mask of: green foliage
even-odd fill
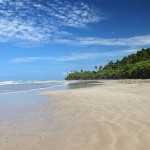
[[[97,70],[92,72],[88,71],[75,72],[69,73],[67,77],[64,79],[69,80],[83,80],[102,79],[146,79],[150,78],[150,48],[146,48],[148,49],[143,49],[135,54],[133,54],[123,57],[123,59],[119,61],[118,59],[116,62],[111,61],[102,68],[102,66],[96,66],[93,68]]]

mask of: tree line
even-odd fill
[[[136,54],[132,54],[124,57],[120,60],[114,61],[116,62],[110,61],[103,67],[101,65],[99,66],[95,66],[94,69],[96,70],[92,71],[83,71],[83,69],[80,70],[82,71],[74,71],[68,74],[65,79],[68,80],[84,80],[103,79],[150,79],[150,48],[146,48],[145,50],[143,47],[143,49],[139,51],[138,50]]]

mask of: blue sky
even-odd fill
[[[150,47],[150,13],[149,8],[150,4],[150,0],[69,0],[0,0],[0,76],[0,80],[40,80],[63,79],[67,72],[74,70],[93,70],[95,65],[104,65],[110,60],[114,60],[119,59],[128,54],[133,53],[142,48]]]

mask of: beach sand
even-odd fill
[[[26,120],[21,124],[16,124],[17,128],[16,134],[13,138],[12,133],[7,134],[7,137],[1,137],[2,131],[0,131],[0,150],[34,150],[32,149],[41,150],[150,150],[150,84],[149,80],[144,81],[138,80],[130,80],[116,81],[111,80],[109,81],[101,81],[103,84],[92,87],[66,90],[45,92],[44,94],[50,96],[50,100],[45,103],[42,107],[42,111],[38,113],[38,120],[40,117],[40,122],[33,122],[35,115],[31,120]],[[8,123],[3,129],[1,124],[0,129],[7,130],[7,128],[11,128]],[[51,119],[47,117],[51,115]]]

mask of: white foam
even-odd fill
[[[0,82],[0,83],[4,83],[3,85],[19,84],[34,84],[38,83],[36,84],[41,83],[41,84],[44,83],[63,83],[58,85],[55,84],[48,87],[41,87],[33,89],[22,90],[18,91],[20,90],[17,91],[14,91],[4,90],[9,92],[0,93],[0,95],[11,94],[26,92],[34,91],[39,90],[45,89],[49,89],[57,87],[64,86],[68,85],[69,83],[73,83],[78,81],[72,81],[58,80],[50,80],[48,81],[6,81]]]
[[[42,84],[55,83],[61,83],[62,81],[62,83],[67,81],[61,80],[30,80],[26,81],[20,80],[18,81],[0,81],[0,86],[4,85],[8,85],[21,84]]]

